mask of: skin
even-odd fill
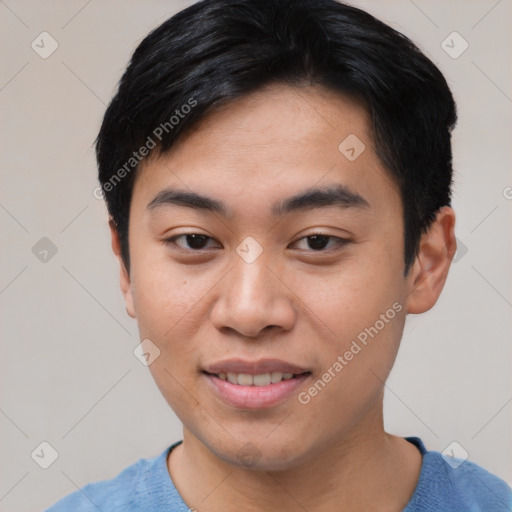
[[[400,344],[406,314],[427,312],[438,300],[456,249],[453,209],[443,206],[428,232],[422,236],[419,253],[408,275],[404,278],[403,212],[398,188],[374,151],[368,114],[357,102],[315,86],[295,88],[276,84],[238,100],[209,115],[166,154],[145,160],[135,182],[130,212],[130,275],[121,260],[118,235],[111,221],[112,246],[120,264],[120,280],[128,314],[137,319],[141,340],[150,339],[162,351],[149,368],[162,394],[183,423],[183,443],[173,450],[167,460],[170,477],[188,506],[202,511],[274,511],[403,510],[415,490],[421,467],[421,454],[411,443],[383,431],[383,389]],[[403,309],[305,406],[297,398],[298,393],[275,407],[246,411],[227,405],[210,390],[201,371],[205,364],[236,356],[245,359],[278,358],[309,369],[312,373],[299,391],[307,390],[350,346],[359,333],[376,322],[396,302]],[[368,200],[369,208],[322,207],[273,218],[270,208],[276,202],[310,187],[342,183]],[[229,216],[171,204],[149,211],[146,206],[166,187],[197,192],[227,203]],[[355,161],[349,161],[337,148],[349,134],[355,134],[367,147]],[[250,235],[259,243],[263,252],[249,265],[235,250]],[[186,236],[177,240],[178,246],[166,245],[165,239],[190,232],[209,236],[202,250],[191,247]],[[326,240],[326,248],[318,250],[305,237],[317,233],[350,240],[337,248],[336,238]],[[243,446],[251,446],[255,463],[249,468],[239,454]]]

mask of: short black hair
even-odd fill
[[[377,154],[399,187],[404,211],[404,275],[406,275],[418,252],[421,235],[429,228],[440,208],[451,203],[452,169],[451,133],[456,121],[456,108],[451,92],[441,72],[407,37],[360,9],[332,0],[202,0],[177,13],[147,35],[136,49],[119,83],[117,91],[106,111],[96,142],[99,179],[108,210],[120,237],[122,259],[129,272],[130,266],[128,239],[130,202],[138,166],[151,150],[163,155],[188,130],[216,108],[271,84],[284,83],[292,86],[317,85],[363,102],[372,120],[372,133]]]

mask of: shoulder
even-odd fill
[[[490,511],[512,511],[512,491],[505,481],[474,463],[466,460],[457,470],[451,470],[454,487],[460,494],[469,497],[471,503],[480,506],[475,510]]]
[[[111,512],[124,512],[140,510],[139,505],[143,503],[147,496],[146,481],[149,475],[162,465],[169,448],[167,448],[164,452],[154,457],[140,459],[135,463],[127,467],[113,478],[90,483],[64,497],[50,507],[44,512],[85,512],[103,510]]]
[[[436,451],[428,451],[423,447],[423,463],[418,484],[415,492],[404,512],[425,512],[443,510],[447,512],[512,512],[512,490],[503,480],[476,464],[467,460],[447,457]]]

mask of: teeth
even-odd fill
[[[246,374],[237,374],[229,372],[225,373],[221,372],[216,377],[234,384],[249,386],[253,385],[256,386],[266,386],[271,384],[280,382],[282,380],[291,380],[295,374],[291,373],[274,372],[263,374],[254,375]]]
[[[271,375],[269,374],[262,374],[258,375],[254,375],[252,379],[255,386],[266,386],[271,384]]]
[[[237,381],[239,385],[246,385],[244,386],[252,385],[253,383],[253,379],[252,375],[248,374],[238,374]]]
[[[283,377],[283,373],[279,372],[272,372],[271,375],[271,382],[274,383],[279,382],[281,381]]]

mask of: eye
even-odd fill
[[[308,250],[308,248],[315,252],[328,252],[340,249],[351,241],[347,239],[319,233],[314,233],[316,234],[309,235],[298,240],[295,244],[302,241],[306,241],[308,247],[304,250]],[[334,246],[329,249],[325,250],[325,248],[329,243],[329,241],[334,241]]]
[[[197,252],[206,248],[206,242],[209,240],[215,240],[207,235],[196,233],[187,233],[174,236],[168,239],[164,240],[165,245],[173,245],[177,246],[181,249],[186,250],[191,250]],[[185,246],[184,246],[176,241],[183,238]]]
[[[308,247],[300,250],[311,250],[314,252],[327,252],[334,251],[341,248],[350,242],[350,240],[320,233],[316,233],[302,238],[295,242],[294,245],[302,241],[306,241]],[[211,237],[198,233],[187,233],[174,236],[168,239],[164,240],[164,244],[176,246],[186,251],[198,252],[208,248],[206,242],[215,240]],[[329,242],[334,242],[331,248],[325,249]],[[181,239],[182,243],[176,242]]]

